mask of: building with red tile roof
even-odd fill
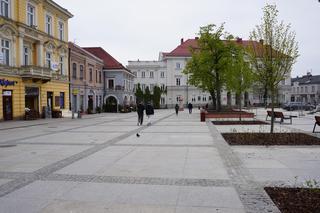
[[[100,47],[84,47],[83,49],[89,52],[99,58],[103,61],[104,83],[105,92],[104,97],[104,104],[106,104],[106,110],[110,112],[117,112],[120,110],[126,109],[135,104],[135,98],[133,90],[133,86],[134,76],[130,70],[125,67],[106,51]]]

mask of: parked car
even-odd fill
[[[284,104],[282,108],[289,111],[298,110],[311,110],[315,109],[315,106],[307,103],[299,102],[289,102],[285,104]]]

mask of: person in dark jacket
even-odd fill
[[[190,115],[192,112],[192,110],[193,106],[190,102],[188,105],[189,113]]]
[[[151,115],[154,115],[154,109],[150,102],[148,102],[146,106],[146,114],[148,118],[148,125],[147,123],[148,126],[151,125]]]
[[[176,115],[178,115],[179,107],[178,103],[177,105],[176,103],[175,108]]]
[[[145,108],[142,102],[140,102],[137,106],[138,121],[138,126],[143,124],[143,116]]]

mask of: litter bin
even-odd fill
[[[205,122],[205,113],[206,115],[205,110],[201,110],[200,113],[200,120],[201,122]]]

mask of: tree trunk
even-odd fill
[[[240,95],[239,95],[240,97],[239,106],[240,111],[239,118],[240,123],[242,119],[242,93],[240,90]]]
[[[216,96],[215,91],[210,91],[210,94],[212,98],[212,102],[213,110],[216,110]]]
[[[263,98],[264,98],[263,102],[264,100],[264,104],[265,108],[269,107],[267,105],[267,100],[268,90],[266,84],[264,88],[264,93]]]
[[[270,133],[273,133],[274,131],[274,97],[275,95],[273,87],[271,90],[271,112],[272,110],[271,124]]]
[[[220,77],[218,71],[216,74],[216,92],[217,96],[216,94],[217,104],[217,111],[220,112],[221,110],[221,92]]]

